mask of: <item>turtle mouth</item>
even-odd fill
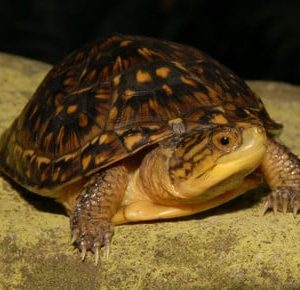
[[[225,203],[241,195],[246,192],[254,189],[258,187],[262,182],[261,174],[260,176],[257,172],[258,171],[254,171],[243,178],[240,182],[238,186],[231,189],[226,190],[222,193],[212,198],[210,195],[210,199],[206,201],[202,202],[201,202],[203,206],[203,210],[215,207]],[[238,173],[237,176],[233,176],[233,178],[237,178],[239,174]],[[218,185],[223,186],[222,182]]]

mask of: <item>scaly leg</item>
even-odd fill
[[[267,151],[261,166],[264,177],[271,190],[271,192],[267,198],[264,205],[264,214],[269,208],[273,208],[274,213],[281,209],[285,213],[288,211],[292,211],[295,216],[300,208],[300,160],[295,154],[291,153],[289,149],[278,141],[270,138],[268,141]]]
[[[72,241],[81,251],[82,255],[82,259],[84,259],[87,251],[92,251],[95,255],[95,264],[98,264],[99,252],[103,245],[105,251],[108,255],[111,239],[113,232],[111,219],[120,206],[122,200],[128,183],[128,174],[127,169],[123,166],[117,166],[95,174],[91,179],[84,187],[82,191],[77,198],[75,208],[70,217],[70,224],[73,238]]]

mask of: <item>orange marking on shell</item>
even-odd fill
[[[60,144],[62,141],[64,134],[64,128],[63,125],[60,129],[58,134],[56,138],[56,144]]]
[[[60,181],[63,182],[67,179],[67,174],[65,171],[60,177]]]
[[[123,66],[122,63],[122,59],[119,55],[116,59],[114,64],[113,67],[114,72],[119,72],[121,71]]]
[[[186,71],[188,70],[180,63],[175,61],[173,62],[172,62],[175,66],[181,70]]]
[[[60,173],[60,169],[62,168],[57,168],[54,172],[51,177],[52,181],[55,182],[57,181]]]
[[[28,178],[31,178],[32,174],[31,175],[31,170],[27,170],[25,173]]]
[[[51,132],[47,134],[43,141],[43,144],[45,148],[45,151],[48,151],[50,146],[50,144],[53,138],[53,132]]]
[[[38,131],[40,127],[41,121],[40,117],[38,118],[37,119],[34,126],[34,130],[37,131]]]
[[[122,97],[125,101],[126,101],[130,99],[136,95],[135,92],[129,89],[125,90],[125,91]]]
[[[106,134],[102,134],[99,139],[99,145],[104,144],[108,139],[108,135]]]
[[[236,106],[231,103],[228,103],[224,104],[224,106],[225,110],[234,111],[236,110]]]
[[[162,88],[166,93],[169,97],[170,96],[173,94],[173,90],[172,89],[169,85],[165,84],[162,86]]]
[[[135,133],[137,134],[130,135],[125,137],[124,139],[124,143],[128,150],[129,149],[131,151],[135,145],[141,142],[144,137],[142,134],[143,133]]]
[[[37,156],[36,160],[38,167],[39,170],[42,164],[50,164],[51,160],[51,159],[48,158],[43,156]]]
[[[97,70],[95,69],[94,69],[86,75],[85,79],[91,82],[95,80],[97,74]]]
[[[55,112],[56,116],[57,115],[65,108],[63,107],[65,106],[61,105],[58,107],[57,108]]]
[[[152,78],[149,72],[140,70],[138,70],[136,74],[136,81],[139,83],[151,82],[152,80]]]
[[[82,166],[83,170],[86,170],[88,167],[92,159],[92,156],[90,155],[88,155],[83,158],[81,164],[82,162]]]
[[[103,68],[101,72],[101,77],[98,78],[101,79],[105,80],[105,81],[109,79],[111,75],[111,66],[107,66]]]
[[[228,120],[222,115],[224,114],[216,114],[216,116],[215,114],[211,120],[213,123],[218,124],[227,124],[228,122]]]
[[[30,157],[34,154],[34,150],[28,149],[26,150],[24,150],[23,153],[23,158]]]
[[[168,67],[159,67],[161,68],[157,68],[155,72],[156,72],[156,75],[162,78],[167,78],[169,75],[171,71],[170,70]]]
[[[89,86],[75,91],[72,93],[72,95],[81,94],[87,91],[89,91],[94,88],[91,86]]]
[[[203,105],[211,105],[211,102],[207,94],[204,93],[199,91],[197,91],[193,93],[196,98],[199,102],[200,103]]]
[[[34,110],[33,108],[31,115],[30,113],[29,119],[32,119],[34,115],[37,111],[38,109],[38,105],[35,105]]]
[[[78,122],[79,126],[83,128],[87,126],[88,124],[88,118],[86,114],[84,113],[80,113],[78,117]]]
[[[151,98],[150,100],[149,98],[149,106],[152,110],[157,111],[160,107],[158,104],[156,99]]]
[[[43,171],[40,177],[41,182],[43,182],[47,180],[47,172],[45,171]]]
[[[196,87],[197,85],[198,84],[194,81],[183,76],[181,76],[180,79],[183,83],[193,87]]]
[[[221,93],[223,92],[223,90],[219,84],[215,83],[213,84],[213,88],[216,92]]]
[[[58,107],[61,105],[62,105],[64,97],[64,94],[60,93],[59,93],[55,96],[54,100],[55,106]]]
[[[63,81],[64,85],[69,86],[75,86],[73,85],[77,84],[77,80],[76,80],[73,78],[69,78]]]
[[[67,111],[68,114],[71,114],[75,112],[78,108],[79,107],[75,104],[68,106]]]
[[[102,100],[108,99],[110,98],[111,88],[111,84],[109,83],[102,83],[100,88],[96,91],[95,98]]]
[[[148,60],[151,60],[152,54],[153,56],[153,51],[147,48],[140,48],[137,50],[140,55],[144,57]]]
[[[102,151],[100,154],[99,154],[95,157],[95,161],[96,165],[98,165],[102,163],[102,162],[106,160],[106,158],[103,153]]]
[[[113,119],[117,117],[118,113],[118,109],[115,107],[113,107],[110,112],[109,117],[109,119]]]
[[[99,141],[99,137],[97,136],[95,137],[91,140],[91,144],[93,145],[97,143]]]
[[[120,43],[120,47],[125,47],[132,43],[132,41],[130,40],[125,40]]]
[[[121,74],[119,74],[113,78],[113,82],[114,86],[119,86],[121,78]]]

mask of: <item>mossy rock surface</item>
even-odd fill
[[[300,214],[295,220],[291,214],[271,213],[261,216],[261,203],[265,195],[263,187],[248,193],[233,201],[220,207],[191,217],[162,222],[117,226],[112,244],[112,252],[108,260],[103,260],[100,267],[95,267],[90,256],[84,264],[80,260],[78,252],[70,245],[69,221],[62,208],[50,199],[39,197],[11,184],[6,178],[0,177],[0,289],[254,289],[295,289],[300,287]],[[0,54],[0,131],[7,127],[12,120],[16,117],[48,70],[51,66],[38,62],[5,54]],[[300,87],[280,83],[259,81],[248,83],[263,99],[272,117],[286,125],[282,139],[295,153],[300,154]]]

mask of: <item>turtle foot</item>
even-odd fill
[[[275,214],[279,211],[282,211],[283,213],[292,212],[295,218],[300,208],[300,189],[295,188],[291,187],[278,187],[269,194],[264,203],[263,208],[262,214],[264,215],[268,210],[268,209],[272,209]]]
[[[86,257],[88,250],[94,254],[94,262],[96,266],[100,260],[100,253],[102,252],[107,259],[110,252],[111,244],[111,240],[113,233],[113,227],[111,223],[106,221],[97,221],[97,224],[90,223],[88,224],[79,225],[74,218],[71,219],[71,223],[72,239],[71,243],[75,245],[79,249],[81,253],[81,258],[83,262]]]

